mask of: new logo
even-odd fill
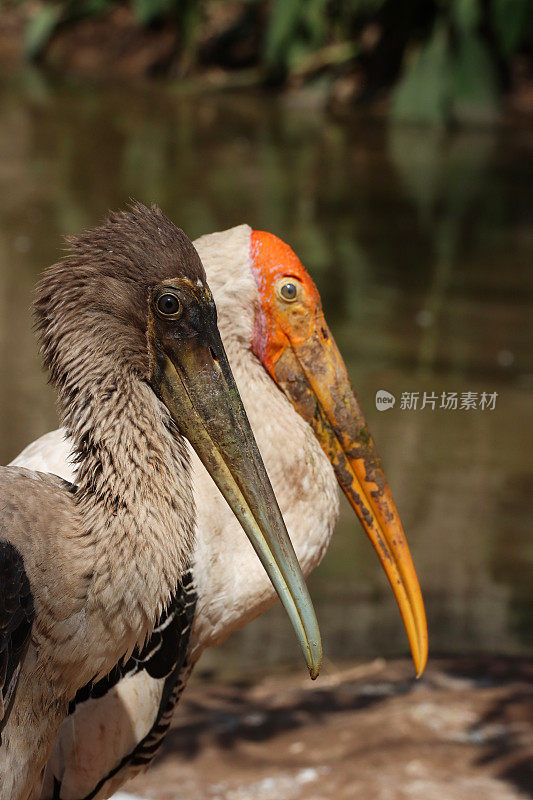
[[[376,392],[375,399],[375,403],[377,410],[384,411],[391,409],[395,406],[396,399],[394,395],[385,390],[381,389]]]

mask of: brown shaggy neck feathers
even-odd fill
[[[166,278],[184,277],[205,283],[204,269],[190,240],[155,207],[148,209],[138,203],[128,212],[112,213],[103,225],[69,240],[69,255],[46,271],[37,288],[34,309],[43,358],[57,389],[60,417],[74,443],[74,455],[77,462],[77,499],[82,527],[79,534],[88,538],[94,551],[94,569],[88,595],[89,608],[98,612],[107,626],[116,618],[117,637],[126,618],[134,636],[141,640],[175,588],[178,577],[189,564],[192,546],[194,508],[186,447],[167,411],[147,383],[149,364],[147,333],[148,297],[153,286]]]

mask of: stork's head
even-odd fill
[[[326,322],[317,288],[293,250],[281,240],[272,234],[241,226],[232,230],[203,237],[195,243],[201,254],[214,289],[221,317],[221,325],[231,356],[236,359],[243,348],[250,348],[282,392],[310,426],[329,460],[340,484],[377,553],[396,597],[406,629],[417,673],[422,674],[427,658],[427,626],[420,588],[400,519],[359,403],[351,386],[345,365]]]
[[[420,588],[400,519],[363,413],[350,383],[345,365],[326,322],[317,288],[293,250],[277,237],[267,232],[252,231],[250,244],[251,266],[259,294],[252,339],[252,349],[276,383],[304,419],[309,423],[331,463],[339,482],[377,553],[396,597],[406,629],[417,673],[422,674],[427,658],[427,626]]]

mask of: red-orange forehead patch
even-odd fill
[[[311,299],[320,302],[319,294],[311,278],[292,248],[278,237],[268,232],[253,230],[251,236],[251,257],[254,276],[261,294],[266,297],[268,291],[272,290],[277,280],[283,276],[292,276],[298,278],[305,287]]]

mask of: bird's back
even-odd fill
[[[71,485],[55,476],[15,467],[0,467],[0,725],[0,732],[5,725],[14,702],[20,669],[32,638],[37,648],[44,637],[69,635],[65,628],[65,621],[74,618],[80,606],[80,581],[84,579],[75,570],[67,569],[67,557],[75,512]],[[63,589],[59,595],[65,600],[59,605],[48,602],[60,585]],[[39,616],[38,628],[35,620]]]
[[[10,542],[21,553],[28,575],[38,575],[45,592],[49,587],[49,581],[57,582],[59,572],[64,572],[69,583],[67,566],[69,554],[69,546],[77,541],[77,514],[72,485],[58,476],[18,467],[0,466],[0,541]]]

